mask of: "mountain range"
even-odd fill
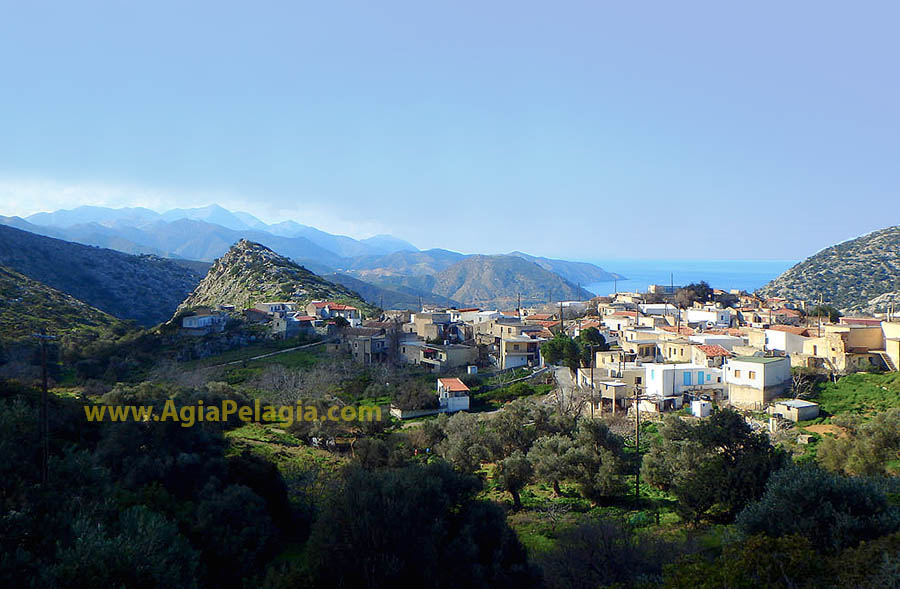
[[[228,211],[216,204],[201,208],[176,209],[162,213],[139,207],[115,209],[89,206],[32,215],[26,218],[0,216],[0,223],[37,234],[133,254],[148,254],[160,257],[210,263],[225,254],[232,245],[244,239],[261,244],[318,274],[365,293],[370,301],[390,307],[414,308],[418,301],[440,304],[477,304],[492,306],[507,304],[520,293],[529,302],[544,302],[561,298],[585,298],[591,295],[578,285],[623,278],[592,264],[551,259],[518,252],[498,255],[467,255],[443,249],[420,250],[410,243],[394,236],[382,235],[360,240],[328,233],[294,221],[266,224],[249,213]],[[441,276],[455,265],[466,260],[470,261]],[[508,258],[519,258],[528,264],[517,264]],[[204,270],[203,264],[195,263],[194,270]],[[549,280],[547,287],[536,286]]]
[[[144,326],[151,326],[169,319],[176,308],[200,281],[203,275],[195,263],[165,259],[148,255],[135,256],[112,250],[94,247],[43,236],[10,227],[0,225],[0,265],[64,293],[117,318],[133,320]]]

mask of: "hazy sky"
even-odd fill
[[[314,2],[0,2],[0,215],[22,214],[88,204],[163,208],[217,203],[273,221],[288,219],[359,237],[388,231],[422,246],[490,253],[518,250],[574,258],[801,258],[825,246],[900,221],[900,86],[898,71],[900,5],[895,3],[753,2],[740,7],[724,2]]]

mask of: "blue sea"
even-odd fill
[[[665,260],[661,259],[645,260],[608,259],[606,260],[589,260],[607,271],[625,276],[625,280],[618,280],[616,284],[612,281],[583,285],[586,289],[599,295],[607,295],[613,292],[645,292],[650,284],[659,284],[668,285],[674,280],[675,287],[705,281],[715,288],[726,290],[737,289],[753,292],[794,265],[797,261],[791,260]]]

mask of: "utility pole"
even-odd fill
[[[565,333],[564,328],[563,307],[562,301],[559,302],[560,316],[560,333],[563,334]]]
[[[41,352],[42,386],[40,413],[40,427],[42,442],[41,480],[44,487],[49,483],[49,406],[47,362],[47,351],[46,347],[47,341],[55,339],[53,336],[49,336],[43,331],[36,333],[32,335],[40,340]]]
[[[590,369],[591,391],[591,419],[594,420],[594,413],[595,395],[594,391],[595,387],[594,382],[594,369],[595,361],[594,344],[590,344],[591,362]]]
[[[818,322],[817,337],[821,337],[822,318],[823,296],[821,293],[818,308],[818,314],[817,312]]]
[[[636,504],[639,504],[640,498],[640,451],[640,408],[639,404],[640,398],[639,390],[641,385],[635,384],[634,389],[635,428],[635,449],[638,460],[638,467],[635,473],[635,498]]]

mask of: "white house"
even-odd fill
[[[688,392],[708,391],[714,394],[724,388],[721,369],[689,363],[675,364],[650,363],[645,365],[645,382],[644,395],[653,397],[678,399],[672,403],[674,409],[680,408],[682,403],[682,396]]]
[[[254,306],[254,309],[272,315],[276,313],[284,313],[296,311],[297,304],[293,302],[268,302],[264,303],[259,303]]]
[[[678,316],[679,310],[674,305],[667,303],[652,303],[648,304],[642,304],[638,306],[644,315],[664,315]]]
[[[318,319],[327,320],[341,317],[347,321],[353,327],[358,327],[362,325],[362,320],[361,315],[358,309],[352,306],[328,301],[313,301],[308,304],[306,308],[306,315],[317,317]]]
[[[819,414],[819,404],[812,402],[803,400],[793,399],[794,400],[780,401],[774,404],[768,411],[772,414],[776,414],[780,415],[784,418],[795,422],[809,420],[817,418]]]
[[[182,320],[182,327],[189,335],[204,335],[210,333],[223,332],[227,320],[227,316],[222,314],[202,314],[184,317]]]
[[[725,370],[726,391],[730,403],[738,407],[760,410],[774,398],[784,395],[791,387],[791,370],[790,357],[786,356],[772,357],[750,356],[730,358],[726,363]]]
[[[807,335],[808,331],[802,328],[782,326],[777,327],[765,330],[765,349],[781,351],[789,355],[803,353],[804,343],[810,339]]]
[[[692,308],[686,310],[685,315],[685,321],[689,324],[700,324],[713,325],[717,327],[729,327],[731,323],[732,314],[730,309],[723,309],[711,307],[706,307],[702,309]]]
[[[440,411],[448,413],[468,410],[470,405],[469,388],[458,378],[441,378],[437,380],[437,390],[440,406]]]

